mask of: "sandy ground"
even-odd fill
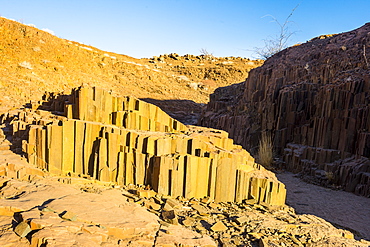
[[[351,193],[343,191],[337,191],[307,183],[298,178],[293,174],[288,172],[277,174],[278,179],[286,185],[287,191],[287,204],[295,209],[298,214],[312,214],[320,217],[332,223],[337,227],[343,228],[354,232],[356,239],[363,238],[370,241],[370,198],[361,197]]]

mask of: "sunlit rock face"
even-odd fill
[[[242,202],[246,200],[253,203],[265,203],[273,205],[283,205],[285,201],[286,187],[276,179],[275,175],[256,163],[251,155],[239,146],[233,144],[233,140],[228,138],[228,133],[218,130],[184,125],[168,116],[160,108],[132,97],[119,97],[98,88],[82,87],[72,91],[72,95],[45,96],[46,101],[33,103],[27,108],[13,111],[2,116],[2,121],[12,125],[14,140],[23,141],[22,147],[27,156],[28,162],[57,175],[74,175],[122,185],[134,184],[151,186],[157,193],[173,196],[182,196],[186,198],[200,198],[207,197],[217,202],[226,201]]]

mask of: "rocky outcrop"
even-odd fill
[[[87,177],[101,181],[124,185],[134,184],[151,186],[156,192],[167,195],[200,198],[207,197],[218,202],[223,201],[231,201],[240,202],[246,200],[255,203],[265,203],[273,205],[284,205],[286,191],[283,184],[276,179],[275,175],[254,162],[254,158],[239,146],[234,144],[226,132],[206,128],[186,126],[173,119],[157,107],[132,97],[118,97],[100,89],[83,87],[73,91],[72,95],[52,97],[46,102],[32,103],[30,107],[3,115],[1,121],[11,126],[14,146],[22,139],[22,147],[30,163],[53,174]]]
[[[133,202],[128,191],[117,187],[113,189],[108,183],[104,184],[100,182],[76,177],[52,177],[47,173],[27,163],[9,150],[0,151],[0,169],[1,173],[0,180],[0,240],[1,246],[30,246],[34,247],[49,246],[163,246],[159,243],[166,243],[168,247],[180,244],[188,246],[217,246],[214,240],[207,236],[203,236],[184,227],[178,226],[177,231],[166,232],[169,224],[163,225],[159,217],[138,204]],[[156,194],[152,191],[152,197]]]
[[[345,189],[364,196],[370,196],[370,50],[370,22],[360,28],[346,33],[315,39],[303,44],[289,48],[275,55],[266,61],[264,65],[251,71],[248,79],[244,83],[216,90],[200,121],[200,125],[218,128],[228,131],[233,139],[253,154],[257,154],[258,142],[262,132],[270,132],[273,136],[275,152],[284,159],[285,167],[290,170],[315,176],[319,182],[324,183],[330,182],[341,186]]]
[[[30,246],[34,247],[55,246],[190,246],[216,247],[221,245],[234,246],[283,246],[347,246],[368,247],[370,242],[364,240],[356,241],[353,234],[347,230],[338,229],[328,222],[313,215],[299,215],[294,213],[294,209],[288,206],[271,206],[264,203],[259,204],[223,202],[216,203],[208,198],[196,199],[176,198],[132,185],[126,186],[113,186],[109,183],[78,177],[57,176],[37,168],[9,150],[0,150],[0,246]]]

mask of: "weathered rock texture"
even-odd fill
[[[203,236],[191,230],[179,226],[177,231],[172,231],[171,235],[161,232],[167,227],[161,224],[160,218],[143,207],[133,202],[127,197],[129,193],[123,189],[114,188],[98,181],[74,177],[53,177],[23,160],[9,150],[1,150],[0,155],[0,168],[1,172],[0,181],[0,240],[1,246],[30,246],[34,247],[51,246],[164,246],[160,243],[165,243],[169,246],[175,246],[181,244],[187,246],[218,246],[209,236]]]
[[[71,174],[123,185],[134,184],[150,185],[156,192],[168,195],[200,198],[207,197],[216,201],[237,201],[250,200],[257,203],[262,202],[274,205],[284,205],[286,192],[284,185],[277,180],[275,175],[254,162],[254,158],[239,146],[235,145],[226,132],[204,128],[188,127],[171,118],[157,107],[131,97],[116,97],[106,91],[95,88],[83,87],[76,90],[69,96],[50,97],[48,102],[32,103],[31,107],[3,115],[1,121],[10,122],[14,139],[23,140],[22,146],[29,162],[54,174]],[[38,107],[41,109],[31,110]]]
[[[211,96],[211,100],[200,122],[201,125],[227,130],[234,140],[252,153],[256,153],[259,139],[262,131],[271,132],[274,138],[274,146],[276,153],[284,158],[287,169],[315,176],[324,182],[329,181],[341,185],[347,190],[363,196],[370,196],[370,37],[370,22],[362,27],[353,31],[336,35],[314,39],[306,43],[286,49],[267,60],[263,66],[252,70],[248,79],[243,83],[219,89]]]
[[[141,186],[113,186],[109,183],[77,177],[56,176],[35,167],[10,150],[0,150],[0,240],[1,246],[30,246],[34,247],[57,246],[162,246],[170,247],[187,246],[215,247],[220,245],[253,247],[262,246],[345,246],[368,247],[370,242],[364,240],[356,241],[353,234],[347,230],[337,229],[327,222],[313,215],[297,215],[291,207],[285,205],[279,206],[271,206],[264,203],[259,204],[228,202],[214,203],[209,198],[195,199],[176,198],[158,194],[151,190],[146,190]],[[0,136],[0,143],[4,140]]]

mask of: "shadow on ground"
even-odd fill
[[[173,118],[181,122],[186,125],[196,125],[201,114],[203,107],[206,104],[197,103],[193,101],[189,100],[161,100],[149,98],[140,98],[140,100],[156,105],[168,114]]]

